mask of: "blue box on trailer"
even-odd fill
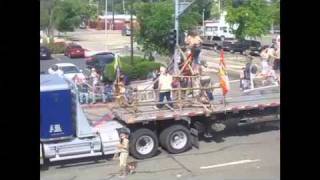
[[[57,75],[40,75],[40,141],[49,141],[67,139],[71,139],[75,135],[75,131],[73,118],[76,117],[72,114],[74,113],[72,99],[71,88],[67,81]]]

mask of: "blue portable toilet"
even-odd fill
[[[40,140],[44,142],[45,141],[52,141],[66,139],[72,139],[75,135],[75,130],[74,119],[76,116],[76,112],[74,98],[73,94],[71,92],[71,88],[69,84],[66,80],[62,78],[57,75],[40,75]]]

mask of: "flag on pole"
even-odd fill
[[[120,58],[118,54],[115,54],[115,58],[114,62],[115,60],[114,65],[114,69],[116,72],[117,68],[120,68],[121,64],[120,63]]]
[[[227,74],[225,61],[224,60],[224,55],[223,48],[220,53],[220,58],[219,69],[218,73],[220,81],[220,87],[221,87],[223,91],[223,95],[225,96],[228,92],[230,89],[229,79]]]
[[[118,54],[115,54],[114,70],[116,73],[116,77],[117,81],[120,76],[120,66],[121,68],[120,58]]]

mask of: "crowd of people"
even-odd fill
[[[255,88],[255,84],[256,84],[254,80],[262,80],[262,84],[263,86],[268,85],[279,85],[280,81],[280,36],[278,36],[275,42],[270,46],[264,46],[261,51],[260,56],[260,60],[261,70],[258,74],[257,66],[253,64],[253,58],[249,56],[248,61],[246,65],[243,69],[243,71],[240,75],[240,87],[242,90]]]

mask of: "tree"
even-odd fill
[[[53,33],[52,14],[53,8],[54,8],[57,1],[55,0],[40,0],[40,29],[43,29],[47,31],[50,37]]]
[[[219,7],[219,2],[217,1],[213,1],[213,3],[211,5],[210,14],[210,18],[218,19],[220,18],[220,14],[221,10]]]
[[[53,22],[56,29],[61,32],[72,31],[73,31],[75,27],[80,25],[81,21],[81,18],[79,13],[81,8],[80,6],[75,2],[79,0],[70,0],[66,1],[60,1],[56,3],[58,4],[54,7],[53,12]]]
[[[272,21],[272,12],[270,7],[265,0],[228,0],[226,21],[232,25],[236,25],[238,26],[235,31],[236,38],[240,39],[244,39],[246,37],[259,37],[264,34],[270,29]]]
[[[137,20],[140,26],[135,30],[134,35],[137,43],[143,46],[144,51],[156,51],[161,54],[165,55],[169,55],[168,41],[168,37],[170,30],[174,28],[174,10],[173,1],[169,0],[163,0],[163,1],[151,3],[142,2],[138,2],[134,4],[134,8],[136,11]],[[201,15],[197,12],[189,10],[180,18],[180,30],[187,30],[197,25],[201,22]]]
[[[273,24],[279,26],[280,24],[280,0],[273,0],[271,1],[271,5],[270,7],[272,12]]]
[[[59,0],[40,0],[40,29],[45,29],[49,31],[49,36],[53,36],[53,29],[56,29],[62,32],[69,31],[73,31],[75,27],[79,26],[82,21],[96,18],[98,14],[97,11],[97,0],[63,0],[65,1]]]

